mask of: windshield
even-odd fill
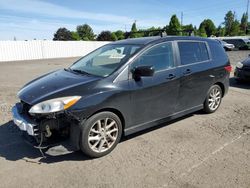
[[[84,57],[79,60],[74,64],[70,67],[70,70],[80,73],[84,73],[103,77],[109,76],[112,73],[118,68],[135,53],[139,50],[141,46],[137,45],[115,44],[108,44],[96,50]]]
[[[248,39],[243,39],[245,43],[249,44],[250,42],[250,40]]]

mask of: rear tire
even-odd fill
[[[221,103],[222,99],[222,90],[220,86],[218,85],[213,85],[209,90],[205,101],[204,104],[204,109],[203,107],[204,112],[209,113],[207,114],[213,113],[218,109]]]
[[[83,153],[90,157],[91,157],[95,158],[104,156],[111,152],[116,146],[119,142],[121,138],[122,132],[122,125],[121,121],[117,115],[113,113],[109,112],[101,112],[92,116],[84,122],[84,125],[82,125],[81,136],[81,141],[80,146]]]

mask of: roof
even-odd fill
[[[155,36],[157,37],[147,37],[137,38],[133,38],[117,41],[116,40],[115,44],[132,44],[145,45],[153,41],[157,41],[155,40],[162,38],[159,36]]]
[[[113,44],[129,44],[146,45],[150,43],[155,43],[165,41],[183,40],[189,40],[206,41],[214,41],[211,39],[204,38],[200,37],[186,36],[169,36],[163,37],[157,36],[155,37],[145,37],[139,38],[127,39],[114,42]]]

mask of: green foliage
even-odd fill
[[[248,21],[248,15],[244,12],[240,21],[236,19],[235,12],[228,11],[224,18],[224,22],[217,28],[211,19],[207,19],[203,20],[198,29],[194,26],[192,24],[186,25],[181,26],[181,25],[176,15],[173,15],[170,20],[169,25],[167,25],[163,28],[157,27],[151,27],[147,29],[140,30],[138,31],[137,27],[136,22],[133,23],[130,32],[125,32],[118,30],[113,32],[107,31],[102,32],[98,35],[97,40],[106,41],[111,41],[122,40],[126,38],[133,38],[153,36],[158,36],[161,34],[162,30],[166,31],[168,35],[182,35],[187,36],[191,34],[192,35],[204,37],[209,37],[214,35],[218,37],[221,36],[227,36],[246,35],[250,24]],[[82,40],[91,40],[91,41],[95,40],[96,35],[94,33],[91,27],[87,24],[77,26],[76,31],[70,31],[65,28],[59,28],[54,35],[53,40],[77,40],[75,41]]]
[[[131,29],[130,38],[138,38],[139,36],[137,32],[138,32],[136,24],[136,23],[135,21],[132,25]]]
[[[243,33],[247,34],[248,24],[248,15],[245,13],[244,12],[241,19],[240,28]]]
[[[100,41],[113,41],[112,34],[110,31],[103,31],[98,35],[97,40]]]
[[[225,35],[228,36],[234,36],[239,34],[240,27],[240,23],[239,22],[236,18],[235,13],[231,12],[233,11],[228,11],[224,19],[226,21],[224,22],[225,28]]]
[[[115,34],[117,38],[117,40],[121,40],[125,39],[125,33],[123,31],[119,30],[115,32]]]
[[[64,28],[59,28],[54,35],[54,36],[53,40],[56,41],[68,41],[73,40],[71,33],[68,29]]]
[[[194,26],[194,36],[197,36],[198,34],[198,30],[196,26]]]
[[[78,33],[74,31],[71,31],[72,40],[79,41],[80,39],[80,37]]]
[[[188,24],[190,25],[186,25],[182,26],[182,35],[184,36],[188,36],[193,33],[194,36],[194,31],[195,29],[192,24]]]
[[[134,38],[137,38],[144,37],[144,32],[146,31],[142,30],[139,30],[138,33],[136,33]]]
[[[205,30],[207,37],[209,37],[213,35],[215,35],[216,31],[216,27],[213,22],[213,21],[209,19],[205,19],[200,25],[199,29],[203,27]]]
[[[87,24],[83,24],[85,25],[81,25],[77,26],[77,29],[76,29],[79,36],[81,40],[87,41],[92,40],[96,39],[95,38],[95,35],[92,28]]]
[[[240,34],[240,22],[237,20],[236,19],[233,23],[231,32],[231,36],[235,36]]]
[[[159,27],[158,28],[154,27],[150,27],[152,28],[149,28],[145,30],[143,30],[144,32],[143,33],[143,37],[154,36],[160,36],[161,32],[162,31],[159,31],[163,29]]]
[[[137,32],[136,22],[135,21],[132,25],[131,32]]]
[[[231,33],[233,23],[235,19],[234,17],[234,13],[231,11],[227,12],[227,13],[224,19],[225,20],[224,25],[225,25],[226,35],[230,35]]]
[[[117,41],[118,39],[114,31],[113,33],[112,31],[111,36],[112,41]]]
[[[170,20],[167,32],[168,35],[180,35],[181,33],[181,26],[179,21],[176,15],[174,15],[170,18],[172,19]]]
[[[218,37],[222,37],[225,36],[225,28],[220,25],[217,29],[215,34],[217,38]]]
[[[198,31],[198,35],[202,37],[207,37],[206,31],[204,26],[200,27]]]
[[[167,34],[168,34],[169,26],[167,25],[162,29],[164,29]]]

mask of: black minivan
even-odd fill
[[[218,41],[203,38],[191,37],[150,37],[146,38],[128,39],[110,43],[94,51],[80,59],[68,68],[52,72],[42,76],[26,84],[18,93],[20,100],[12,109],[14,123],[25,133],[36,140],[36,148],[43,149],[47,147],[47,153],[55,156],[57,151],[65,151],[65,153],[78,150],[82,150],[85,154],[91,157],[100,157],[106,155],[114,149],[122,137],[202,109],[207,113],[213,113],[219,108],[222,99],[228,91],[229,83],[229,76],[231,69],[229,59],[221,45]],[[60,140],[57,144],[51,140]],[[65,138],[63,142],[59,138]]]

